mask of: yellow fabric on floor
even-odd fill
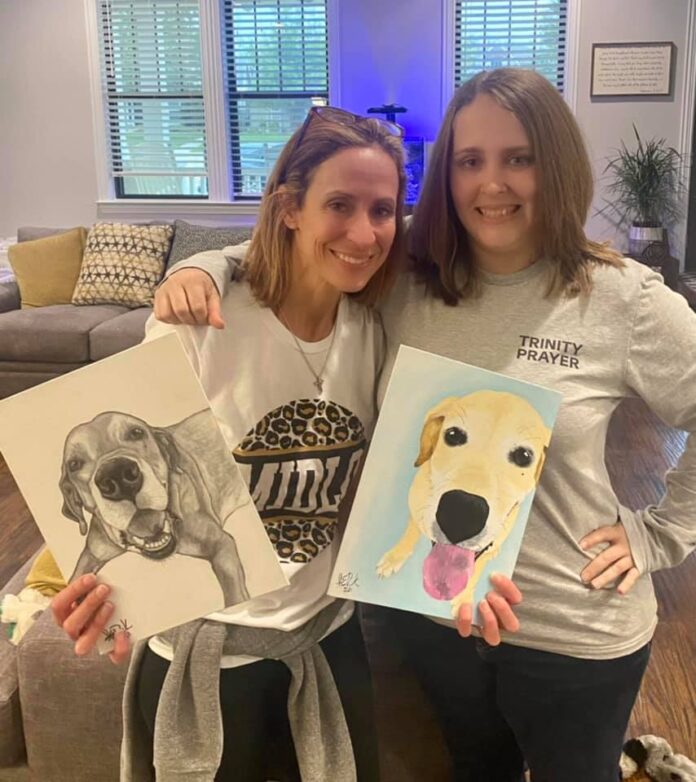
[[[45,547],[40,553],[34,562],[26,578],[25,586],[33,589],[46,596],[53,597],[67,585],[50,551]]]

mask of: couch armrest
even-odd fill
[[[21,303],[18,285],[14,280],[10,282],[4,282],[0,283],[0,313],[7,312],[19,309]]]
[[[10,643],[6,630],[8,625],[0,625],[0,768],[10,767],[21,761],[25,756],[25,745],[18,687],[18,668],[17,664],[18,648]],[[25,579],[34,557],[25,563],[0,592],[0,602],[5,594],[18,594],[24,586]]]
[[[62,630],[55,625],[50,610],[45,610],[24,637],[18,649],[19,689],[28,763],[32,779],[60,782],[118,782],[122,730],[121,703],[128,664],[113,665],[106,655],[100,657],[96,652],[81,658],[74,654],[73,645]]]

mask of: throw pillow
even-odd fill
[[[82,263],[85,245],[86,229],[79,227],[60,234],[41,239],[21,242],[9,247],[8,258],[15,275],[19,289],[22,308],[31,308],[70,303]]]
[[[162,277],[173,231],[172,225],[133,225],[117,223],[98,223],[89,230],[82,266],[72,299],[73,304],[118,304],[133,308],[151,304],[156,287]]]
[[[182,220],[176,220],[174,224],[175,230],[173,244],[167,265],[168,269],[174,264],[197,253],[209,250],[219,250],[225,247],[239,244],[249,239],[251,235],[251,228],[214,228],[201,225],[191,224]]]

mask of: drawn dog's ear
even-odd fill
[[[156,428],[153,431],[154,436],[170,471],[179,473],[183,472],[180,452],[171,434],[163,429]]]
[[[437,443],[445,416],[445,412],[456,399],[456,397],[448,397],[441,401],[426,414],[424,425],[420,437],[420,450],[414,466],[419,467],[431,457]]]
[[[535,472],[535,476],[534,478],[535,484],[538,484],[539,482],[545,461],[548,448],[548,446],[544,445],[543,450],[538,462]]]
[[[83,536],[87,534],[88,529],[83,512],[83,504],[82,499],[78,491],[73,484],[65,464],[64,463],[59,486],[64,500],[62,508],[62,513],[68,518],[78,523],[80,532]]]

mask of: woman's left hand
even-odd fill
[[[633,587],[640,574],[633,559],[629,541],[624,526],[620,521],[613,525],[598,528],[583,538],[580,542],[581,549],[586,550],[600,544],[609,544],[602,552],[595,556],[592,560],[582,571],[580,575],[583,582],[588,583],[595,589],[599,589],[620,578],[622,579],[616,588],[619,593],[624,595]]]
[[[522,600],[522,595],[520,591],[510,579],[500,574],[493,574],[490,578],[493,588],[479,604],[479,612],[484,624],[479,628],[481,636],[489,645],[496,646],[501,642],[500,631],[501,627],[507,631],[513,633],[519,631],[519,622],[514,613],[512,606],[519,604]],[[472,603],[464,603],[460,608],[457,619],[457,630],[461,636],[467,637],[471,634],[472,624]]]

